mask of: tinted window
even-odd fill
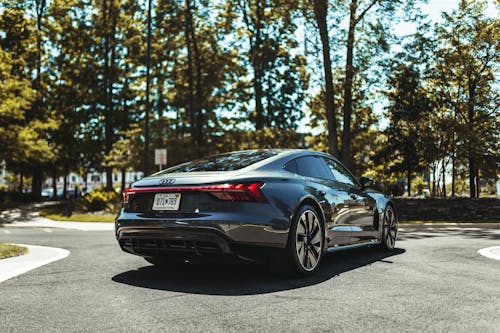
[[[333,176],[334,180],[353,186],[357,186],[357,182],[354,178],[342,165],[331,159],[325,158],[325,161]]]
[[[285,169],[290,172],[295,173],[297,174],[298,172],[296,160],[292,160],[286,164]]]
[[[279,154],[275,151],[270,150],[268,151],[249,151],[237,152],[214,155],[175,166],[162,171],[154,175],[160,175],[170,173],[201,172],[206,171],[229,171],[238,170],[244,168],[268,158]]]
[[[325,179],[331,179],[331,176],[324,162],[321,158],[312,156],[307,156],[305,157],[301,157],[296,159],[297,169],[297,173],[303,176],[318,178]]]

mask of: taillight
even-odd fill
[[[266,202],[265,198],[261,191],[264,184],[261,182],[257,182],[255,183],[233,183],[212,185],[202,189],[202,191],[208,192],[212,195],[221,200],[230,201],[247,201]]]
[[[261,190],[264,185],[264,182],[253,182],[251,183],[231,183],[207,185],[193,185],[160,187],[130,188],[126,189],[123,194],[124,198],[124,203],[128,203],[136,193],[155,192],[155,193],[168,192],[175,192],[194,191],[207,192],[220,200],[229,201],[242,201],[267,202]]]
[[[129,202],[131,199],[135,194],[135,190],[130,188],[128,188],[124,190],[123,195],[123,200],[125,204],[129,203]]]

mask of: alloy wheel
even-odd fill
[[[384,215],[384,240],[385,244],[384,244],[386,249],[391,250],[395,247],[396,238],[397,234],[397,223],[393,208],[390,206],[388,206]]]
[[[298,261],[302,268],[307,271],[311,271],[315,269],[321,259],[322,251],[322,235],[320,222],[315,212],[311,210],[305,210],[300,217],[297,224],[295,242],[295,247]]]

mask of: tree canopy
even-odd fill
[[[42,179],[67,174],[72,171],[84,174],[90,170],[107,172],[107,189],[113,188],[112,171],[139,170],[143,167],[146,107],[151,107],[149,141],[151,147],[168,148],[169,165],[212,153],[251,148],[310,148],[330,152],[351,168],[357,176],[369,175],[385,182],[395,182],[405,178],[410,194],[412,180],[424,176],[433,195],[459,194],[465,186],[471,197],[478,197],[482,186],[498,178],[500,139],[499,93],[500,19],[485,15],[488,4],[486,0],[463,0],[439,22],[432,24],[419,11],[419,1],[381,0],[281,0],[153,0],[152,14],[150,103],[146,103],[146,61],[147,1],[121,0],[0,0],[0,146],[0,161],[5,161],[9,172],[30,178],[35,199],[40,194]],[[415,34],[403,36],[394,31],[394,24],[405,21],[418,26]],[[154,154],[149,154],[149,165],[153,164]]]

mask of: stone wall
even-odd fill
[[[404,198],[393,198],[401,221],[410,220],[417,220],[462,221],[500,221],[500,199],[494,198],[483,198],[479,199],[461,198],[428,198],[424,199]]]

